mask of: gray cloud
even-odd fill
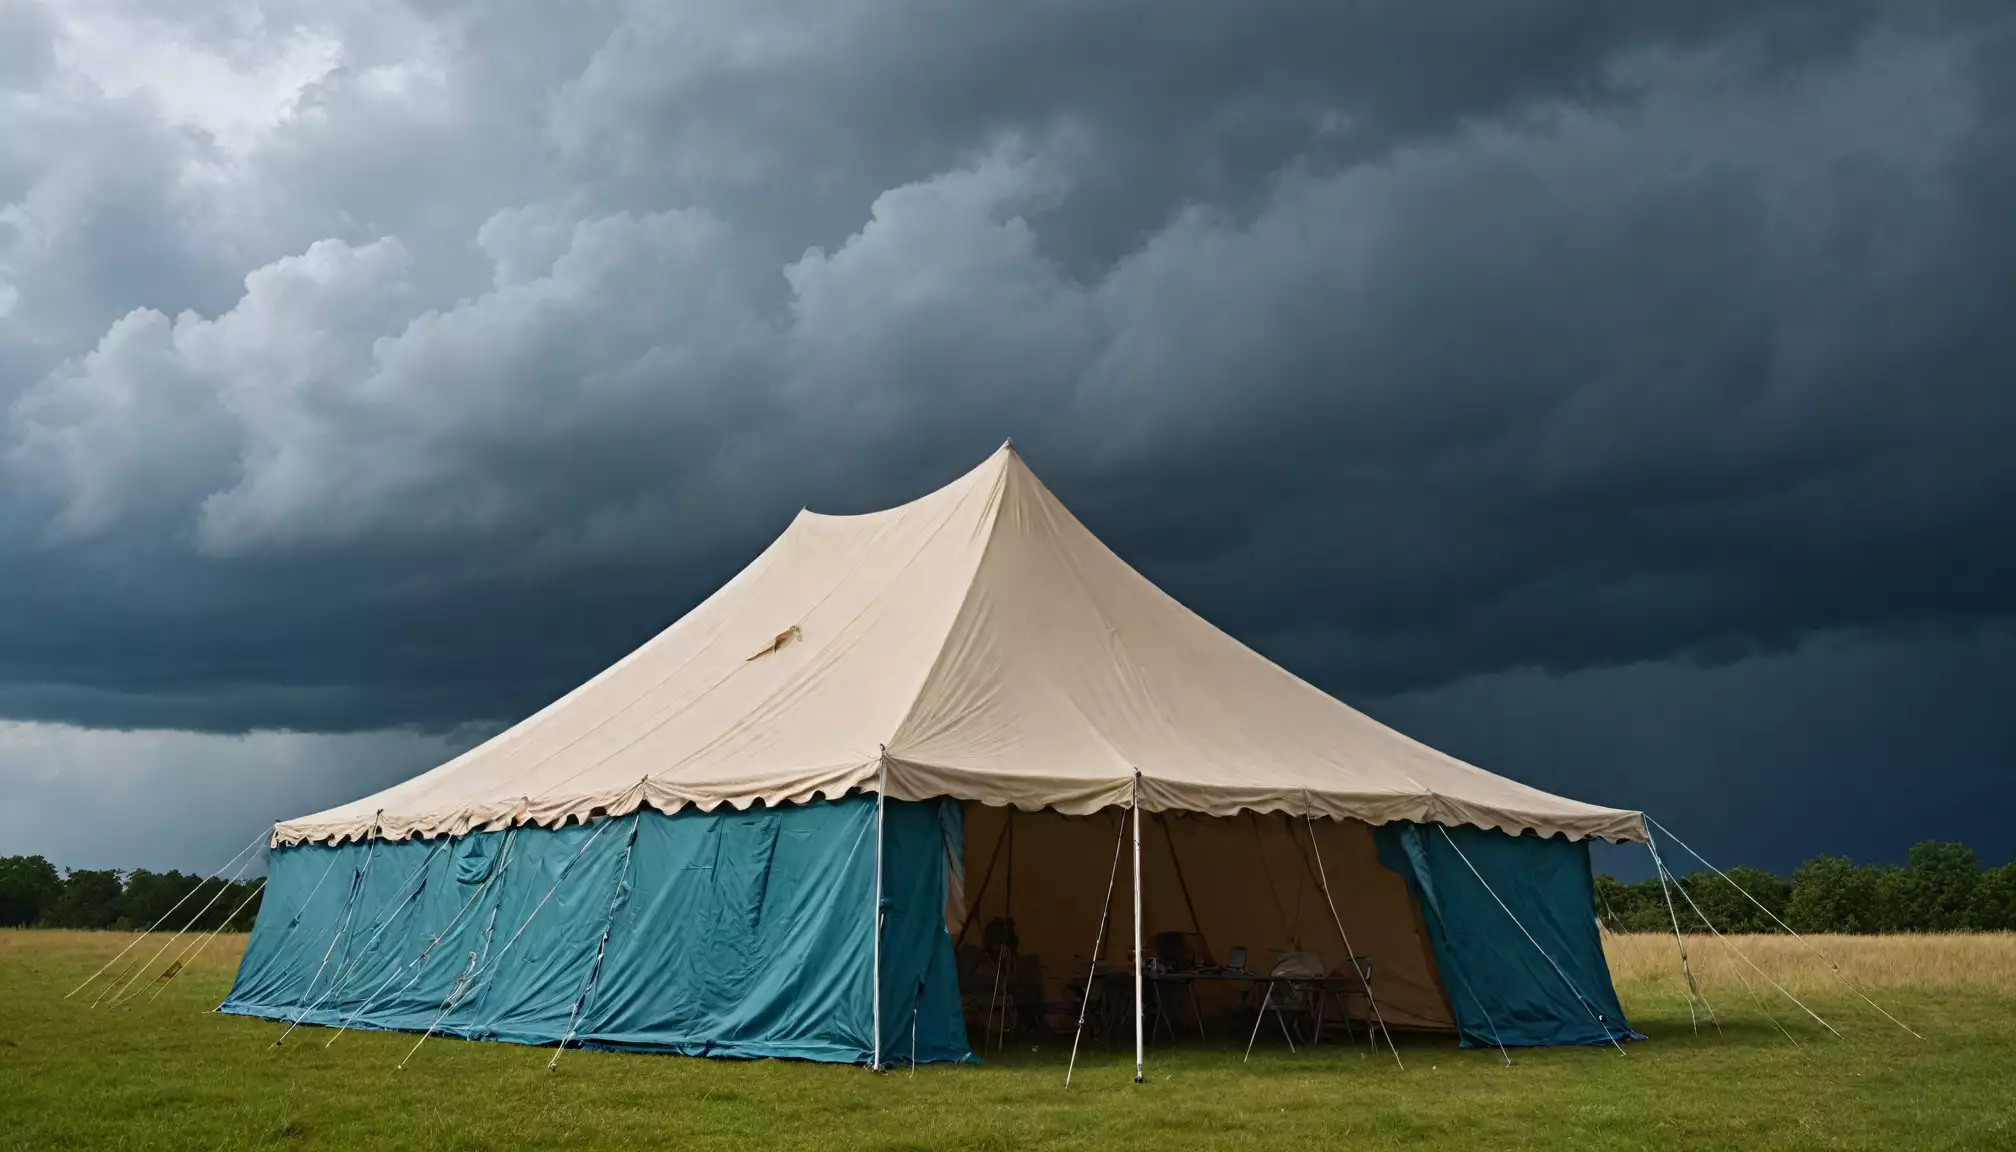
[[[1490,10],[1293,4],[1170,11],[1123,3],[1008,9],[955,23],[908,4],[713,9],[657,5],[356,7],[75,6],[9,9],[0,101],[0,596],[0,715],[94,727],[437,731],[520,716],[667,623],[751,555],[799,505],[850,511],[910,498],[1011,436],[1068,503],[1166,588],[1326,687],[1357,698],[1543,672],[1717,665],[1908,629],[1989,627],[2013,614],[2016,235],[2005,206],[2016,180],[2016,24],[1994,4],[1603,4],[1564,0]]]
[[[424,736],[402,731],[329,735],[264,732],[235,737],[157,730],[91,730],[51,724],[0,722],[0,785],[10,802],[0,810],[0,852],[42,855],[69,868],[172,868],[201,872],[216,870],[274,820],[273,811],[329,806],[394,783],[463,750],[475,735]],[[255,858],[245,871],[256,876],[263,867]]]

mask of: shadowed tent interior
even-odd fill
[[[1052,1028],[1089,962],[1110,880],[1113,901],[1099,963],[1132,969],[1134,934],[1188,933],[1196,945],[1148,984],[1165,1005],[1174,980],[1199,1015],[1253,1013],[1253,983],[1221,970],[1212,986],[1180,979],[1243,948],[1248,971],[1266,977],[1283,961],[1321,1002],[1327,973],[1360,986],[1356,1016],[1395,1027],[1457,1032],[1464,1044],[1610,1043],[1630,1035],[1610,987],[1591,906],[1588,839],[1644,840],[1641,815],[1561,798],[1475,768],[1390,730],[1300,681],[1176,603],[1093,538],[1006,447],[963,478],[908,505],[859,517],[801,516],[724,588],[629,656],[519,725],[428,773],[347,805],[274,826],[269,892],[226,1011],[290,1020],[533,1043],[876,1063],[970,1059],[981,961],[1000,970],[979,1011],[996,1021],[1009,983],[1022,1028]]]
[[[1360,996],[1338,1004],[1368,1036],[1375,1019],[1396,1030],[1458,1034],[1464,1046],[1602,1043],[1631,1037],[1612,989],[1592,912],[1587,844],[1469,829],[1450,830],[1483,879],[1471,873],[1440,833],[1411,823],[1374,828],[1363,823],[1248,812],[1231,818],[1160,812],[1143,818],[1141,853],[1144,953],[1154,957],[1158,936],[1184,932],[1192,968],[1224,968],[1237,948],[1258,977],[1287,954],[1314,953],[1326,973],[1345,973],[1348,956],[1371,961],[1373,1004]],[[1116,847],[1127,834],[1124,808],[1080,818],[966,805],[966,908],[949,919],[964,972],[981,974],[967,989],[966,1012],[976,1049],[984,1044],[977,1025],[990,1014],[988,924],[1011,921],[1018,955],[1032,958],[1042,983],[1024,983],[1016,993],[1041,1005],[1017,1009],[1018,1020],[1042,1011],[1052,1028],[1069,1029],[1077,1012]],[[1233,1036],[1226,1027],[1250,1023],[1260,984],[1213,980],[1189,985],[1177,978],[1148,988],[1151,1014],[1159,997],[1170,1037],[1186,1041],[1197,1034],[1196,1009],[1202,1009],[1213,1043]],[[1101,963],[1122,973],[1132,971],[1128,864],[1123,848]],[[1490,893],[1505,898],[1538,943],[1528,942]],[[1422,876],[1439,889],[1434,903],[1418,899]],[[1445,985],[1444,972],[1455,973],[1456,995]],[[1409,841],[1428,846],[1410,860]],[[1592,1021],[1584,997],[1603,1021]]]

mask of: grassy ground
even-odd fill
[[[1516,1052],[1508,1069],[1496,1054],[1402,1037],[1406,1068],[1329,1046],[1294,1057],[1269,1048],[1242,1066],[1236,1050],[1150,1051],[1146,1085],[1130,1084],[1131,1053],[1093,1050],[1068,1092],[1062,1088],[1063,1048],[1025,1046],[978,1068],[928,1068],[878,1077],[857,1068],[569,1052],[550,1076],[545,1049],[433,1040],[404,1073],[393,1070],[413,1037],[352,1032],[326,1048],[327,1031],[302,1030],[281,1050],[268,1047],[280,1026],[207,1012],[224,995],[243,937],[221,937],[183,978],[114,1010],[62,996],[131,939],[118,934],[0,931],[0,1148],[508,1148],[523,1147],[1008,1148],[1363,1147],[2013,1148],[2016,1132],[2016,936],[1822,940],[1882,1005],[1927,1036],[1921,1043],[1884,1021],[1788,940],[1742,939],[1743,950],[1846,1035],[1838,1041],[1782,998],[1769,1007],[1802,1046],[1790,1044],[1737,983],[1739,972],[1764,996],[1778,995],[1711,941],[1692,942],[1697,968],[1723,1024],[1692,1033],[1669,937],[1619,937],[1610,942],[1620,993],[1634,1024],[1651,1038],[1622,1057],[1610,1048]]]

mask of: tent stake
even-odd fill
[[[1144,1045],[1143,1026],[1144,986],[1140,829],[1140,795],[1141,773],[1137,767],[1134,772],[1130,797],[1132,812],[1132,862],[1134,941],[1134,1029],[1136,1053],[1134,1080],[1137,1084],[1143,1082]]]

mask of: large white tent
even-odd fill
[[[966,1059],[981,971],[993,972],[985,1013],[1004,1031],[1010,995],[1041,1028],[1067,996],[1084,1011],[1107,972],[1131,968],[1137,1059],[1147,1001],[1176,979],[1202,1033],[1210,997],[1264,979],[1263,1006],[1280,972],[1301,972],[1298,995],[1356,988],[1367,1023],[1456,1032],[1465,1043],[1614,1043],[1627,1036],[1590,913],[1589,838],[1645,839],[1640,814],[1568,800],[1473,767],[1389,729],[1286,672],[1171,599],[1099,542],[1005,446],[964,477],[900,508],[855,517],[805,513],[717,593],[613,666],[510,730],[421,776],[345,805],[275,825],[269,893],[226,1011],[321,1023],[704,1054],[879,1062],[906,1013],[923,1059]],[[1131,889],[1131,933],[1107,932],[1116,893]],[[1217,947],[1261,965],[1216,964]],[[1256,1015],[1250,990],[1226,1011]],[[1120,845],[1134,844],[1124,888]]]
[[[424,775],[347,804],[277,825],[275,844],[421,836],[623,814],[642,804],[660,811],[797,802],[879,788],[898,800],[944,797],[1077,815],[1127,803],[1138,771],[1142,808],[1214,815],[1282,811],[1378,824],[1407,820],[1580,838],[1643,839],[1640,814],[1568,800],[1470,766],[1386,727],[1291,675],[1170,598],[1094,538],[1007,446],[948,486],[896,509],[852,517],[802,512],[772,545],[705,602],[615,665],[517,726]]]

